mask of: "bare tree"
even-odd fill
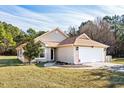
[[[81,34],[84,33],[85,33],[92,39],[105,44],[109,45],[110,47],[108,52],[109,54],[115,52],[113,51],[115,47],[115,40],[116,42],[114,35],[115,34],[111,31],[110,24],[103,20],[99,18],[96,19],[96,20],[92,22],[93,21],[86,22],[88,23],[81,27],[80,28],[79,30]]]
[[[68,29],[68,35],[71,37],[79,35],[79,30],[76,30],[78,29],[74,26],[70,26]]]

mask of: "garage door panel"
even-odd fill
[[[98,48],[84,47],[79,47],[79,58],[81,62],[81,63],[88,62],[100,62],[104,60],[103,49],[104,48]]]

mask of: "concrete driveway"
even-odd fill
[[[96,62],[97,63],[86,63],[83,65],[91,66],[91,69],[95,69],[104,68],[108,68],[120,66],[124,66],[124,65],[120,64],[110,63],[105,62],[103,63],[104,62],[100,63]]]
[[[60,68],[73,69],[108,69],[112,67],[124,66],[124,65],[120,64],[108,63],[101,63],[95,62],[97,63],[85,63],[81,65],[59,65],[49,66],[46,67],[50,68]]]

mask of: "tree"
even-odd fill
[[[1,22],[3,25],[6,32],[11,34],[14,39],[17,35],[19,35],[21,31],[18,27],[11,25],[13,24],[8,24],[5,22]]]
[[[37,37],[47,32],[44,31],[41,31],[37,32],[37,33],[35,37]]]
[[[71,37],[79,35],[79,31],[77,31],[76,27],[72,26],[71,25],[68,29],[68,33],[69,31],[68,35]]]
[[[15,46],[16,43],[13,41],[13,37],[12,34],[11,34],[8,32],[7,31],[4,27],[3,23],[0,23],[0,45],[1,53],[2,53],[7,51],[9,47],[14,46]]]
[[[19,44],[26,43],[28,40],[29,42],[29,37],[24,31],[20,31],[20,34],[15,37],[14,40],[16,42],[16,46],[21,45]]]
[[[123,36],[124,32],[124,15],[118,16],[120,15],[115,15],[113,16],[108,16],[110,17],[107,16],[103,17],[103,20],[106,20],[109,24],[110,22],[111,28],[112,32],[113,31],[115,38],[116,43],[115,44],[115,48],[114,52],[115,50],[115,54],[116,56],[120,56],[120,54],[121,52],[121,55],[124,54],[124,47],[123,49],[124,43],[123,42],[124,36],[123,38],[124,34]],[[123,53],[122,52],[123,50]]]
[[[5,32],[3,24],[0,23],[0,45],[4,45],[2,40],[3,40],[6,33]]]
[[[87,22],[85,25],[80,27],[80,29],[79,29],[81,34],[84,33],[86,33],[90,38],[94,40],[102,43],[105,44],[109,45],[110,47],[108,50],[108,54],[113,54],[114,53],[115,43],[115,39],[114,34],[111,30],[110,25],[109,23],[99,18],[96,19],[96,20],[92,22],[92,21]]]
[[[13,41],[13,38],[11,34],[7,33],[6,32],[4,39],[3,40],[5,51],[5,53],[8,49],[9,48],[16,45],[16,42]]]
[[[3,26],[0,22],[0,53],[1,55],[4,51],[4,45],[3,41],[2,41],[5,35],[5,31]]]
[[[16,43],[19,43],[17,42],[13,39],[17,37],[15,36],[18,36],[20,33],[20,29],[18,27],[14,26],[11,24],[5,23],[7,22],[1,22],[0,20],[0,54],[3,54],[1,55],[5,54],[10,55],[6,53],[8,53],[9,50],[10,52],[10,48],[12,50],[14,50],[16,46]],[[14,52],[10,54],[14,54],[17,52]]]
[[[82,22],[80,26],[79,27],[80,30],[81,28],[82,27],[88,23],[93,22],[89,20],[88,21]]]
[[[96,26],[92,21],[88,21],[88,23],[87,21],[85,25],[83,25],[81,24],[79,28],[80,34],[84,33],[88,35],[91,39],[95,39],[96,36],[95,36],[97,32]],[[84,23],[84,22],[83,21],[83,23]]]
[[[116,15],[112,16],[111,18],[111,16],[107,16],[103,17],[103,20],[107,21],[110,25],[111,29],[114,33],[116,39],[118,36],[118,32],[120,28],[121,18],[120,16]]]
[[[30,39],[34,39],[35,38],[37,34],[35,30],[31,28],[30,27],[27,31],[29,38]]]
[[[30,64],[31,62],[31,60],[39,56],[40,53],[43,52],[43,49],[41,48],[42,46],[40,42],[36,42],[35,44],[34,40],[31,40],[31,41],[27,43],[27,44],[24,48],[25,51],[24,54],[26,58],[28,58]]]
[[[10,53],[11,50],[15,50],[15,47],[19,46],[21,44],[29,41],[34,39],[36,37],[43,34],[44,32],[45,34],[45,31],[41,31],[37,32],[33,29],[31,28],[28,29],[27,32],[22,31],[22,30],[17,27],[12,25],[13,24],[9,24],[5,22],[1,22],[0,20],[0,56],[1,54],[3,55],[16,54],[16,53],[15,51],[11,51],[14,53]]]

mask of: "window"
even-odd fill
[[[41,58],[44,58],[45,56],[45,48],[42,48],[40,55]]]

